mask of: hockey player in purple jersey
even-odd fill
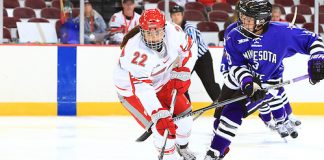
[[[274,120],[275,119],[280,119],[283,114],[284,114],[285,120],[285,127],[289,130],[294,131],[297,133],[293,127],[301,125],[301,121],[292,113],[292,109],[288,100],[288,98],[283,87],[279,89],[280,93],[280,97],[278,97],[270,102],[264,105],[259,108],[259,116],[262,120],[266,126],[273,130],[274,130],[278,129],[274,122],[271,120],[273,115]],[[221,72],[226,80],[228,73],[229,73],[227,57],[226,56],[226,52],[224,48],[224,54],[222,60],[221,68]],[[225,31],[224,36],[224,37],[228,37],[227,36],[230,31],[238,26],[238,22],[235,22],[228,26]],[[216,116],[219,115],[221,111],[221,109],[217,109],[215,113],[215,118],[220,118]],[[283,64],[281,67],[284,68]],[[285,111],[285,113],[281,112]],[[283,70],[279,70],[282,71],[283,73]],[[290,122],[287,121],[289,120]]]
[[[310,55],[308,63],[308,70],[311,84],[315,84],[324,79],[324,45],[322,39],[315,34],[304,29],[298,28],[288,23],[276,22],[270,22],[271,16],[271,4],[266,0],[240,0],[239,5],[239,25],[229,33],[225,40],[225,46],[229,68],[229,72],[224,84],[219,102],[243,94],[247,95],[249,98],[245,100],[224,106],[219,119],[219,124],[215,120],[214,127],[214,136],[211,143],[210,148],[205,156],[205,160],[220,160],[223,156],[242,123],[242,118],[246,117],[262,106],[264,103],[268,103],[280,94],[280,90],[272,90],[266,91],[261,89],[265,84],[272,85],[272,83],[280,83],[282,75],[282,60],[298,53]],[[278,127],[283,129],[280,133],[282,137],[288,136],[289,132],[283,127],[285,120],[279,118],[276,122]]]

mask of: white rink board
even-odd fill
[[[0,102],[56,102],[57,98],[57,46],[0,46]]]
[[[114,102],[114,101],[118,102],[117,95],[113,83],[113,78],[112,76],[115,65],[118,61],[119,56],[122,51],[117,47],[78,47],[77,50],[77,101],[80,102]]]
[[[310,85],[309,80],[305,80],[285,87],[287,92],[288,99],[293,102],[324,102],[324,82],[314,85]],[[295,56],[285,59],[284,62],[285,66],[284,79],[290,79],[303,74],[307,74],[308,72],[308,63],[307,65],[309,57],[308,55],[296,54]]]
[[[57,46],[1,46],[0,49],[0,102],[57,102]],[[96,46],[77,46],[77,102],[118,102],[116,91],[112,82],[113,70],[121,52],[118,47],[104,46],[100,47]],[[291,102],[324,102],[324,95],[322,92],[324,89],[324,82],[314,86],[310,85],[307,80],[291,85],[286,87],[288,96]],[[286,60],[285,63],[286,70],[284,76],[287,79],[302,75],[307,73],[307,64],[308,56],[301,55],[297,55]],[[211,102],[195,72],[192,77],[192,84],[189,90],[193,102]],[[223,48],[210,48],[212,54],[216,81],[222,84],[223,78],[219,71]]]
[[[78,54],[77,62],[78,66],[77,73],[77,102],[118,102],[114,86],[112,82],[113,69],[118,60],[121,50],[117,47],[111,47],[107,48],[103,47],[78,47]],[[305,81],[290,85],[285,87],[290,101],[293,102],[324,102],[324,94],[320,94],[324,89],[324,83],[322,82],[314,86],[310,85],[306,79]],[[286,70],[283,78],[287,79],[302,75],[307,74],[307,64],[308,56],[301,55],[297,55],[286,60],[285,63]],[[193,102],[207,102],[211,101],[203,87],[198,76],[194,73],[192,77],[192,83],[189,90],[191,98]],[[223,78],[220,72],[220,65],[223,49],[224,48],[211,48],[210,50],[212,55],[216,82],[223,84]]]

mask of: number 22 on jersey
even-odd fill
[[[142,54],[137,51],[134,53],[134,57],[132,61],[130,62],[133,64],[138,65],[144,67],[145,67],[145,63],[147,59],[147,55],[143,53],[144,54]]]

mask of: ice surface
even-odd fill
[[[153,145],[151,138],[142,143],[136,143],[135,140],[143,131],[133,118],[127,117],[0,117],[0,160],[152,160],[157,159],[157,154]],[[299,130],[299,137],[296,139],[289,138],[287,143],[275,132],[268,130],[258,118],[255,117],[244,120],[243,125],[240,129],[231,146],[231,150],[224,160],[311,160],[321,160],[324,152],[324,117],[300,117],[303,123]],[[213,118],[202,117],[194,122],[190,145],[191,150],[198,154],[198,160],[202,160],[211,140]]]

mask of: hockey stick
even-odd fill
[[[295,9],[294,16],[291,23],[293,25],[295,25],[296,17],[297,17],[298,7],[296,5]]]
[[[203,113],[204,112],[200,113],[196,116],[193,118],[193,122],[194,121],[200,117]],[[218,103],[218,101],[217,101],[215,102],[211,103],[214,104]]]
[[[199,109],[180,116],[174,117],[174,121],[176,121],[183,118],[197,114],[203,113],[211,109],[216,108],[233,103],[247,98],[249,96],[243,95],[238,97],[229,99],[218,103],[215,103],[209,106],[202,108]],[[275,89],[289,84],[298,82],[305,79],[309,78],[309,75],[307,74],[305,75],[294,78],[290,80],[285,81],[276,85],[270,86],[266,88],[263,89],[265,90]],[[136,139],[136,142],[142,142],[146,140],[152,133],[153,132],[149,129],[143,133],[140,137]],[[154,124],[152,122],[151,125],[149,128]]]
[[[193,122],[194,121],[200,117],[203,113],[203,112],[199,114],[193,118]]]
[[[166,145],[168,134],[169,136],[169,130],[165,130],[164,133],[164,141],[163,146],[160,153],[159,158],[159,160],[163,160],[164,153]],[[174,89],[172,92],[172,100],[170,106],[170,112],[172,116],[173,114],[175,105],[176,99],[177,90]]]
[[[65,20],[64,6],[64,4],[63,0],[60,0],[60,12],[61,10],[60,15],[61,24],[63,24]]]

